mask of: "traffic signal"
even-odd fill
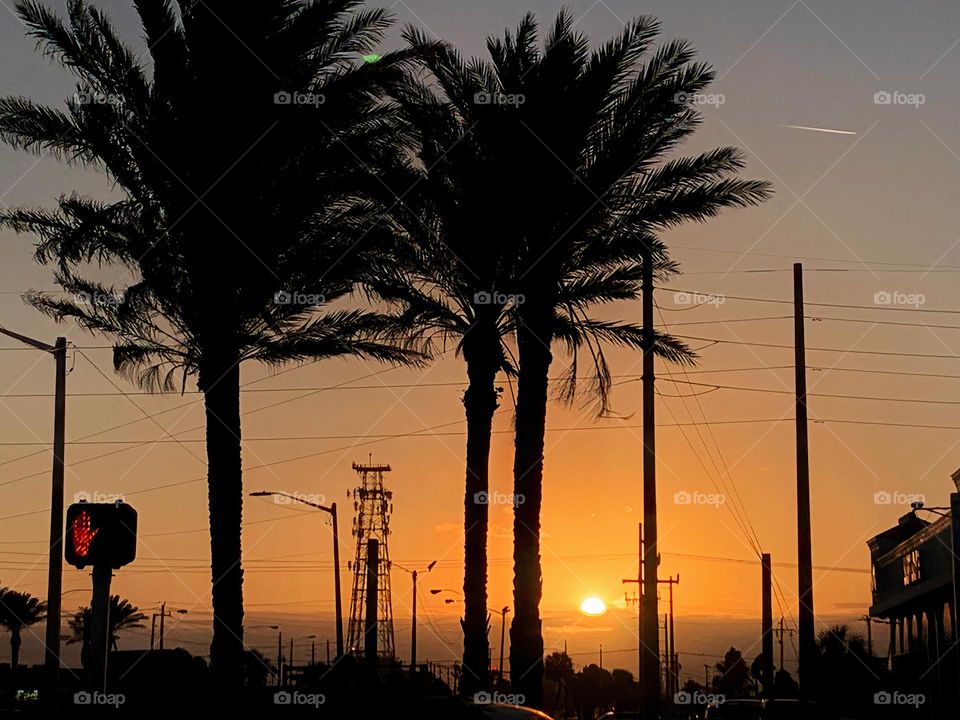
[[[90,503],[82,501],[68,507],[66,517],[65,558],[68,563],[80,569],[89,566],[106,566],[116,569],[134,561],[136,554],[137,513],[131,506],[121,502],[109,503]]]

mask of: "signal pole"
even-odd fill
[[[812,563],[811,521],[805,365],[804,306],[802,264],[794,263],[795,371],[796,399],[795,407],[796,431],[798,554],[799,626],[799,680],[802,697],[809,697],[815,680],[815,658],[817,650],[815,638]]]

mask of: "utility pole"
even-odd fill
[[[417,641],[417,570],[411,571],[413,588],[412,605],[411,652],[411,662],[410,675],[412,681],[416,675]]]
[[[704,663],[705,675],[705,680],[704,685],[706,690],[710,690],[709,676],[709,672],[710,666],[708,663]]]
[[[317,649],[315,647],[316,643],[314,638],[311,643],[311,666],[316,666],[316,654],[315,650]]]
[[[784,628],[784,618],[782,615],[779,622],[779,630],[777,631],[779,646],[779,668],[781,672],[784,670],[784,633],[791,635],[795,634],[795,630],[791,628]]]
[[[665,649],[667,658],[666,689],[667,698],[671,696],[678,691],[677,682],[676,655],[674,629],[673,586],[680,583],[679,573],[675,579],[669,575],[667,580],[658,580],[658,584],[665,584],[669,586],[669,614],[664,618],[669,617],[668,633],[665,627]]]
[[[642,338],[643,343],[642,372],[643,475],[643,521],[645,528],[643,555],[643,629],[640,639],[642,707],[644,720],[652,720],[656,717],[660,694],[657,583],[658,558],[657,535],[657,502],[655,428],[655,384],[654,351],[655,341],[654,318],[653,249],[650,242],[645,242],[642,252]]]
[[[602,642],[599,646],[599,667],[601,671],[603,668],[603,657]]]
[[[765,696],[771,697],[774,685],[772,595],[772,570],[771,555],[763,552],[762,557],[762,653],[763,661],[761,677]]]
[[[58,684],[61,640],[61,608],[63,552],[65,438],[66,370],[67,339],[63,337],[57,337],[53,346],[43,342],[6,329],[0,326],[0,333],[53,356],[55,361],[55,389],[54,412],[53,454],[51,482],[50,526],[48,554],[47,610],[46,615],[44,666],[45,683],[51,698],[55,696]]]
[[[803,278],[802,264],[794,263],[795,369],[796,401],[795,407],[796,429],[798,556],[799,624],[799,681],[802,697],[810,697],[815,679],[815,658],[817,650],[815,638],[812,557],[810,495],[806,392]]]
[[[501,632],[500,651],[498,669],[498,677],[501,684],[503,680],[504,649],[505,641],[505,617],[509,610],[509,606],[504,606],[501,610]],[[566,640],[564,643],[564,652],[566,655]]]
[[[638,522],[638,577],[634,579],[626,578],[621,580],[623,584],[636,583],[638,588],[639,596],[635,593],[633,598],[626,597],[625,592],[625,601],[627,605],[636,602],[638,611],[638,632],[637,636],[639,641],[638,656],[638,679],[642,688],[643,668],[643,658],[644,654],[643,643],[644,632],[643,617],[643,604],[642,599],[644,587],[643,584],[643,563],[644,559],[643,552],[644,547],[643,540],[643,524]]]
[[[151,625],[150,644],[149,646],[152,651],[155,647],[155,638],[156,620],[157,614],[153,613],[151,617]]]
[[[282,631],[278,630],[278,642],[277,663],[278,683],[279,687],[283,685],[283,665],[282,642]]]
[[[159,640],[159,649],[162,650],[164,649],[164,631],[165,626],[164,622],[166,615],[165,606],[165,602],[161,603],[160,617]]]

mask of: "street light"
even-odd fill
[[[341,658],[344,653],[340,569],[337,510],[337,504],[334,502],[327,506],[309,501],[305,499],[280,491],[259,491],[248,493],[252,497],[281,496],[328,513],[332,516],[333,554],[335,581],[335,602],[336,626],[337,659]]]
[[[412,575],[413,598],[412,623],[411,646],[411,679],[415,678],[416,666],[416,658],[417,650],[416,646],[417,640],[417,583],[418,571],[415,569],[409,569],[396,563],[391,563],[400,569]],[[437,563],[437,559],[428,564],[424,572],[429,573]]]
[[[311,635],[294,638],[291,637],[290,642],[289,664],[291,668],[293,664],[294,650],[294,644],[301,640],[310,639],[315,641],[316,635],[312,633]]]
[[[48,565],[47,609],[44,666],[49,692],[55,694],[58,681],[60,642],[62,574],[63,550],[62,552],[64,485],[66,369],[67,338],[58,337],[53,346],[6,329],[0,326],[0,333],[53,356],[55,360],[55,391],[53,457],[51,492],[51,508]]]
[[[510,610],[509,606],[505,606],[499,610],[491,610],[487,608],[488,613],[494,613],[501,614],[501,635],[500,652],[498,668],[498,678],[502,683],[503,677],[504,649],[505,641],[505,619],[506,615]],[[453,593],[464,599],[463,593],[459,591],[445,588],[430,589],[431,594],[436,595],[445,592]],[[458,601],[449,597],[444,599],[445,604],[453,604]]]

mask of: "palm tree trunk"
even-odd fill
[[[523,696],[523,704],[537,708],[543,707],[543,641],[539,605],[542,593],[542,577],[540,551],[540,519],[542,492],[543,456],[549,370],[552,359],[549,333],[537,331],[548,323],[533,325],[522,323],[517,333],[519,360],[518,391],[516,418],[514,476],[514,615],[510,630],[510,674],[513,692]]]
[[[239,399],[239,359],[222,356],[201,368],[200,387],[204,394],[206,421],[206,443],[208,467],[208,499],[211,543],[212,603],[214,614],[213,638],[211,645],[211,668],[214,681],[218,686],[239,687],[243,679],[243,609],[241,553],[242,491],[241,434]]]
[[[464,617],[462,622],[464,637],[463,666],[460,685],[462,695],[468,697],[489,688],[489,657],[487,591],[487,562],[489,466],[492,420],[498,405],[495,383],[497,363],[468,362],[469,385],[463,399],[467,424],[466,475],[464,507]]]
[[[14,671],[17,669],[19,661],[19,656],[21,645],[21,633],[19,628],[13,628],[11,631],[10,645],[11,643],[11,667]]]

